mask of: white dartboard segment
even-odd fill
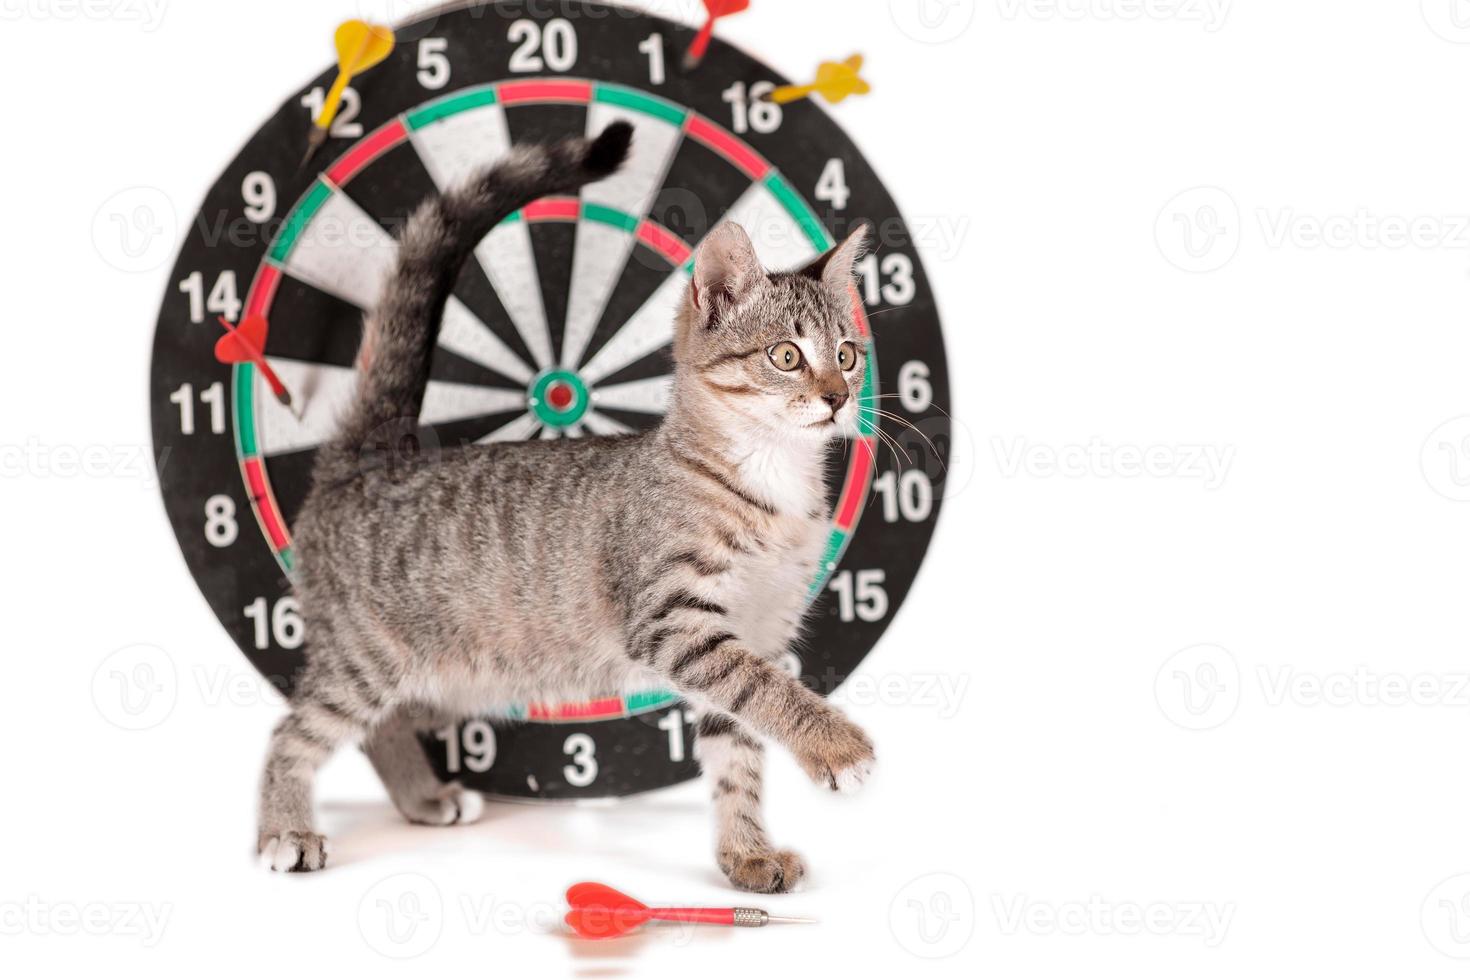
[[[609,299],[621,275],[635,240],[632,233],[612,225],[584,219],[577,224],[570,288],[561,356],[561,366],[572,371],[578,367]]]
[[[594,410],[588,412],[583,419],[583,423],[586,429],[595,435],[607,436],[631,434],[633,430],[627,426]]]
[[[285,272],[361,309],[370,311],[377,303],[384,281],[391,274],[398,250],[398,242],[342,191],[334,192],[288,258]],[[439,346],[515,381],[529,382],[535,373],[457,298],[451,296],[445,310],[439,338]]]
[[[377,306],[382,286],[392,270],[397,252],[397,243],[372,216],[366,213],[346,194],[337,189],[328,197],[292,249],[284,267],[288,274],[365,311]]]
[[[411,130],[410,137],[417,153],[440,190],[445,191],[457,187],[472,175],[502,158],[511,145],[503,107],[495,103],[447,116],[417,130]]]
[[[600,408],[659,415],[667,414],[673,384],[673,375],[663,375],[645,379],[600,387],[593,390],[591,396],[592,403]]]
[[[594,102],[587,109],[587,135],[594,136],[615,121],[626,121],[635,128],[629,158],[616,174],[582,188],[582,205],[603,208],[636,220],[644,218],[658,193],[683,139],[683,129],[659,118],[606,103]],[[577,229],[561,363],[570,370],[577,367],[607,305],[635,241],[632,231],[584,219]]]
[[[536,369],[544,369],[552,363],[551,342],[528,230],[519,221],[497,227],[476,250],[477,259],[536,363]],[[508,153],[511,143],[503,107],[497,103],[454,114],[411,132],[413,146],[441,192],[452,189]]]
[[[533,437],[541,426],[540,422],[534,414],[529,412],[520,416],[478,440],[480,444],[500,442],[511,442],[524,441]]]
[[[284,358],[270,358],[271,365],[301,407],[301,418],[277,401],[257,374],[257,434],[262,455],[269,457],[318,447],[335,433],[356,392],[358,376],[354,369]],[[523,390],[431,381],[426,391],[421,417],[423,424],[435,425],[518,411],[525,408],[526,395]]]
[[[690,278],[681,268],[669,276],[640,308],[588,362],[579,372],[587,385],[592,385],[643,357],[658,350],[672,342],[673,320]]]
[[[724,218],[740,225],[751,239],[758,257],[767,270],[776,272],[790,271],[809,262],[820,254],[806,232],[789,211],[763,183],[755,183],[734,204]]]
[[[476,257],[515,327],[535,361],[537,369],[544,369],[553,365],[551,340],[529,228],[526,221],[520,219],[501,223],[476,247]]]

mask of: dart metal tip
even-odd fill
[[[304,170],[316,154],[326,142],[329,134],[326,129],[313,125],[308,138],[307,148],[297,170]]]
[[[814,917],[807,916],[779,915],[767,914],[767,922],[775,924],[819,924],[820,920]]]
[[[687,51],[683,57],[682,66],[685,71],[693,70],[698,67],[702,60],[702,56],[696,54],[692,51]]]

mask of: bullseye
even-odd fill
[[[572,428],[581,422],[589,407],[590,400],[586,383],[574,372],[560,368],[544,371],[531,385],[528,396],[528,406],[542,424],[556,431],[562,431]]]
[[[548,386],[546,394],[547,401],[550,406],[558,411],[564,411],[571,406],[575,398],[574,392],[568,384],[558,381]]]

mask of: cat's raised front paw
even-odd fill
[[[849,794],[861,787],[873,771],[876,761],[871,741],[861,729],[841,715],[834,712],[832,722],[821,732],[812,736],[810,743],[799,757],[799,762],[814,781],[834,791]]]
[[[321,870],[326,863],[326,840],[324,836],[313,832],[286,831],[278,833],[262,832],[258,841],[258,851],[261,867],[278,872],[305,872]]]

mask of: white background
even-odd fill
[[[924,253],[944,313],[956,414],[966,427],[941,527],[920,581],[860,675],[897,695],[846,700],[880,743],[881,775],[857,800],[827,797],[775,752],[767,798],[775,836],[804,852],[813,869],[806,891],[753,904],[823,917],[815,927],[671,934],[593,949],[545,929],[568,882],[599,877],[649,899],[724,905],[739,900],[712,868],[703,790],[693,785],[605,809],[494,806],[481,825],[447,831],[400,823],[359,754],[343,753],[320,781],[322,823],[335,837],[335,866],[319,876],[269,876],[253,866],[254,793],[267,732],[278,715],[187,576],[150,478],[146,387],[152,327],[178,236],[170,223],[136,272],[121,268],[109,214],[131,214],[127,188],[154,188],[186,221],[225,162],[284,97],[324,66],[335,21],[358,13],[400,18],[412,4],[102,0],[82,13],[63,0],[0,0],[5,371],[0,382],[5,650],[0,962],[14,976],[102,969],[113,975],[475,974],[767,976],[799,961],[835,975],[1233,977],[1248,974],[1463,976],[1470,941],[1469,793],[1467,782],[1470,419],[1470,177],[1470,7],[1427,1],[925,0],[930,28],[915,19],[919,0],[756,4],[721,32],[790,76],[862,50],[875,93],[834,109],[915,223],[948,229]],[[132,732],[106,677],[141,662],[159,668],[148,728]],[[103,474],[67,476],[54,453],[65,448],[104,454]],[[923,695],[934,679],[963,694],[948,704]],[[693,21],[692,2],[657,6]]]

